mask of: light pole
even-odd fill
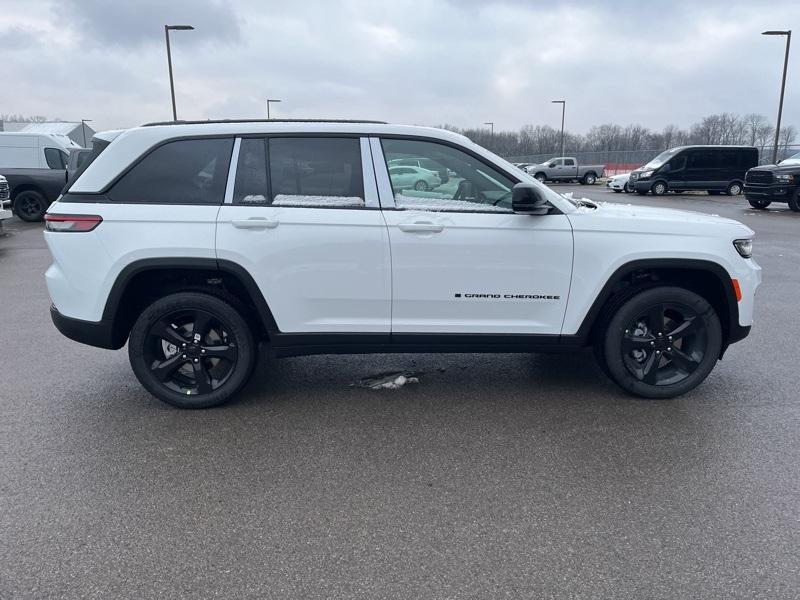
[[[171,30],[176,31],[194,30],[194,27],[189,25],[164,25],[165,29],[166,45],[168,62],[171,96],[173,115],[173,120],[177,121],[176,105],[174,88],[173,73],[171,59],[170,40],[169,33]]]
[[[791,30],[783,31],[771,31],[762,32],[762,35],[767,35],[786,36],[786,41],[785,56],[782,79],[778,114],[775,135],[773,158],[773,164],[777,163],[777,159],[783,104],[786,79],[790,46],[791,36]]]
[[[270,120],[270,103],[279,103],[282,101],[279,99],[268,99],[266,100],[267,114],[267,119]]]
[[[553,100],[552,103],[561,104],[562,106],[561,132],[561,152],[560,154],[563,158],[564,154],[564,128],[565,114],[565,110],[566,100]]]
[[[86,148],[86,142],[87,144],[86,135],[86,128],[85,124],[86,122],[90,122],[93,120],[89,119],[81,119],[82,131],[83,143],[83,147]]]
[[[490,138],[491,142],[493,142],[494,128],[494,122],[485,122],[484,125],[489,125],[491,129],[490,130]]]

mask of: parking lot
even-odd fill
[[[602,375],[589,351],[579,355],[402,355],[305,357],[277,360],[262,356],[258,372],[237,402],[208,411],[178,411],[148,396],[131,373],[125,351],[111,352],[77,344],[61,336],[51,324],[43,274],[50,260],[39,225],[12,219],[0,241],[1,371],[0,422],[0,597],[168,598],[172,597],[545,598],[796,598],[800,580],[800,396],[797,389],[800,215],[779,204],[766,211],[753,211],[742,197],[696,195],[651,197],[613,193],[602,186],[556,185],[555,189],[598,200],[691,209],[741,220],[757,232],[754,256],[764,269],[752,334],[731,348],[703,385],[673,402],[630,398]],[[397,390],[371,390],[357,385],[361,379],[397,370],[420,379]]]

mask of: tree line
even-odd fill
[[[641,150],[658,151],[681,145],[706,144],[749,145],[758,147],[761,153],[774,145],[774,126],[765,116],[758,114],[739,115],[726,112],[707,116],[685,129],[674,125],[669,125],[658,131],[636,124],[624,126],[612,123],[593,126],[584,135],[565,131],[564,136],[565,153],[613,151],[637,151]],[[478,144],[485,147],[502,156],[517,156],[550,154],[555,155],[561,152],[561,131],[548,125],[525,125],[518,131],[497,131],[493,133],[487,128],[458,128],[444,124],[444,128],[463,134]],[[793,125],[782,125],[778,145],[785,149],[797,142],[798,132]]]

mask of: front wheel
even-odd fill
[[[796,189],[794,194],[790,197],[788,201],[788,205],[791,210],[795,212],[800,212],[800,188]]]
[[[632,193],[634,190],[632,186],[627,182],[626,182],[623,189],[625,193]]]
[[[768,200],[756,199],[748,199],[748,202],[753,208],[762,210],[767,208],[772,202]]]
[[[633,394],[648,399],[667,399],[686,393],[701,383],[713,369],[720,355],[722,344],[722,331],[719,319],[714,309],[703,297],[686,289],[675,287],[656,287],[641,292],[624,303],[611,318],[599,349],[608,374],[620,387]]]
[[[659,181],[654,184],[651,188],[651,191],[654,195],[659,196],[664,195],[667,191],[667,183]]]
[[[535,179],[541,183],[545,183],[546,179],[546,176],[542,173],[538,173],[535,175]]]
[[[34,222],[42,220],[48,207],[45,197],[37,191],[33,190],[23,191],[16,195],[13,206],[15,212],[21,220],[28,222]]]
[[[239,311],[230,304],[214,296],[192,292],[172,294],[157,300],[143,311],[132,328],[128,345],[130,363],[136,376],[144,387],[158,399],[179,408],[208,408],[224,403],[240,390],[250,377],[256,358],[256,344],[249,326]]]

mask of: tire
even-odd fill
[[[735,181],[730,183],[725,192],[728,196],[739,196],[742,192],[742,184]]]
[[[535,177],[535,179],[541,183],[545,183],[547,179],[544,173],[536,173],[534,177]]]
[[[49,204],[40,192],[33,190],[27,190],[21,192],[14,197],[14,211],[21,220],[28,222],[33,222],[42,221]]]
[[[662,181],[658,181],[653,184],[651,188],[652,195],[660,196],[664,195],[668,189],[666,183]]]
[[[623,191],[618,189],[613,189],[613,192],[617,193],[621,193]]]
[[[748,203],[755,209],[763,210],[767,208],[771,203],[771,201],[767,200],[752,199],[748,199]]]
[[[594,185],[597,179],[596,174],[592,172],[588,172],[590,173],[586,173],[580,181],[581,184],[588,185]]]
[[[626,193],[632,193],[634,190],[630,185],[627,181],[623,189],[623,191]]]
[[[687,393],[704,381],[717,362],[722,348],[722,330],[718,316],[712,306],[698,294],[680,287],[656,287],[642,291],[624,302],[613,314],[603,336],[598,341],[606,369],[612,380],[629,393],[647,399],[668,399]]]
[[[220,405],[231,399],[248,381],[256,362],[257,348],[251,327],[239,311],[226,301],[203,293],[183,292],[169,295],[157,300],[144,310],[133,325],[128,343],[129,360],[135,375],[146,390],[163,402],[179,408],[207,408]],[[198,322],[205,322],[204,330],[195,337],[194,330]]]
[[[418,180],[414,185],[414,189],[418,191],[427,191],[431,188],[430,187],[427,182],[423,180]]]
[[[794,194],[790,197],[788,201],[788,205],[791,210],[795,212],[800,212],[800,188],[797,188]]]

